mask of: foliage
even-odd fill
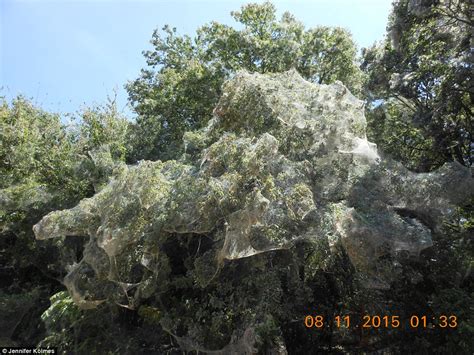
[[[385,150],[392,152],[399,150],[398,157],[406,164],[417,170],[428,171],[440,166],[445,162],[454,160],[466,166],[472,165],[473,161],[472,147],[474,142],[472,122],[474,97],[472,91],[472,77],[471,40],[473,25],[468,2],[456,0],[452,1],[423,1],[401,0],[396,2],[389,20],[389,35],[384,42],[364,50],[362,67],[368,75],[366,86],[368,100],[386,108],[382,110],[368,106],[369,120],[373,121],[374,136],[384,136],[386,130],[394,129],[393,137],[405,138],[386,141],[382,139],[375,140]],[[394,120],[391,116],[395,116],[396,125],[392,125]]]
[[[232,12],[232,16],[239,23],[238,29],[214,21],[201,27],[194,38],[178,35],[176,28],[165,26],[162,33],[156,29],[151,40],[153,50],[144,52],[148,65],[139,78],[127,84],[130,99],[138,116],[131,142],[132,149],[128,158],[132,162],[142,159],[167,159],[179,157],[182,150],[182,137],[185,132],[204,127],[211,118],[213,110],[220,96],[223,82],[240,70],[263,73],[285,71],[294,68],[307,79],[314,82],[328,84],[340,80],[356,94],[360,91],[362,75],[356,62],[356,48],[349,32],[341,28],[319,27],[305,30],[304,25],[288,13],[284,13],[281,19],[277,22],[275,6],[268,2],[260,4],[250,4],[242,6],[241,10]]]
[[[71,193],[80,193],[85,187],[79,183],[73,181],[73,167],[71,163],[74,152],[73,142],[61,123],[58,115],[48,113],[38,109],[22,97],[19,97],[13,101],[11,108],[4,100],[1,107],[1,138],[0,142],[1,170],[1,187],[5,188],[26,183],[41,185],[47,184],[52,187],[68,187],[72,189]]]
[[[105,145],[108,147],[113,160],[124,161],[126,154],[126,145],[129,123],[125,118],[118,113],[115,100],[109,99],[106,105],[89,108],[85,108],[80,114],[80,123],[76,130],[74,138],[77,146],[83,153],[96,150]]]
[[[385,41],[364,50],[362,68],[368,76],[365,85],[367,101],[368,134],[384,152],[403,162],[405,166],[416,171],[430,171],[449,161],[456,161],[467,166],[473,166],[473,128],[472,124],[474,98],[472,88],[472,39],[473,21],[469,3],[464,1],[422,1],[400,0],[395,3],[389,21],[388,35]],[[471,236],[473,232],[472,224],[473,206],[472,201],[459,208],[452,218],[444,222],[444,227],[434,237],[434,246],[422,253],[421,262],[406,267],[405,274],[420,273],[422,281],[415,286],[409,281],[405,284],[394,285],[392,298],[396,302],[403,302],[401,308],[434,316],[451,312],[463,321],[456,331],[434,329],[423,334],[404,334],[400,344],[408,339],[422,351],[445,353],[469,353],[473,350],[472,297],[473,293],[472,270],[473,253]],[[397,351],[410,351],[411,346],[401,345]]]
[[[38,285],[42,285],[42,294],[57,291],[62,272],[58,264],[59,253],[56,244],[48,242],[35,242],[32,228],[44,215],[53,210],[71,207],[83,198],[90,196],[106,182],[125,155],[125,140],[128,122],[119,116],[113,103],[105,107],[98,107],[86,109],[78,115],[82,118],[78,126],[67,126],[60,115],[46,112],[36,107],[24,97],[18,97],[9,104],[3,99],[0,106],[0,247],[2,259],[2,287],[9,296],[19,298],[21,294],[33,292]],[[38,322],[41,311],[45,306],[44,299],[35,298],[35,311],[31,313],[35,318],[31,323]],[[27,325],[21,323],[14,336],[19,340],[30,331]]]
[[[80,317],[80,310],[73,302],[71,298],[66,291],[61,291],[50,297],[51,306],[43,313],[41,317],[47,328],[51,332],[57,331],[61,331],[67,323],[71,323],[75,320]]]

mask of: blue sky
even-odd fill
[[[128,114],[126,93],[123,86],[128,80],[134,80],[145,65],[142,51],[152,48],[149,43],[153,30],[167,24],[177,28],[179,33],[192,35],[198,27],[213,20],[228,24],[235,23],[229,14],[249,1],[222,0],[218,1],[189,0],[185,1],[151,0],[131,1],[117,0],[0,0],[0,88],[0,96],[5,96],[9,99],[21,93],[46,110],[58,112],[75,112],[83,106],[102,103],[117,90],[119,109]],[[286,10],[292,13],[309,28],[319,25],[341,26],[350,30],[359,47],[369,46],[375,41],[383,38],[392,0],[293,0],[275,1],[279,16]]]

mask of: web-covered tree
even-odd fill
[[[17,97],[9,104],[5,99],[0,98],[0,294],[2,300],[0,304],[0,344],[14,345],[13,340],[26,344],[32,344],[43,336],[44,329],[39,326],[41,313],[49,306],[48,297],[60,288],[61,270],[57,264],[59,256],[57,244],[35,242],[32,229],[34,224],[50,211],[72,207],[82,199],[91,196],[102,187],[125,156],[125,137],[129,123],[117,111],[113,101],[102,107],[86,108],[76,116],[78,123],[69,126],[61,115],[47,112],[37,107],[30,101],[22,97]]]
[[[473,126],[474,94],[472,86],[472,39],[473,23],[469,1],[449,0],[400,0],[395,3],[389,20],[388,35],[384,42],[364,50],[362,68],[369,75],[366,83],[368,131],[370,136],[384,152],[403,162],[408,168],[418,171],[433,171],[445,162],[456,161],[466,166],[472,166],[474,159],[473,149],[474,145]],[[459,209],[433,237],[434,246],[422,254],[419,262],[405,265],[407,270],[413,269],[423,276],[415,288],[411,283],[394,285],[392,296],[394,300],[402,301],[405,309],[411,309],[415,312],[435,315],[448,312],[455,314],[464,320],[456,332],[444,332],[438,328],[421,335],[404,333],[403,337],[406,344],[416,344],[416,348],[443,353],[456,353],[471,352],[474,346],[472,309],[469,305],[473,290],[472,253],[472,234],[474,230],[474,205],[472,200]],[[400,350],[409,349],[409,345],[402,345]]]
[[[421,171],[428,171],[436,168],[447,161],[456,161],[467,166],[472,165],[474,158],[472,148],[474,144],[473,129],[473,120],[474,94],[472,88],[472,38],[473,24],[469,2],[456,0],[449,1],[429,0],[418,1],[402,0],[396,2],[389,20],[388,35],[384,42],[363,51],[364,61],[362,67],[369,75],[366,88],[368,99],[377,106],[368,111],[373,138],[381,148],[406,164],[410,168]]]
[[[340,79],[354,94],[360,91],[362,76],[356,60],[356,47],[349,32],[343,28],[320,27],[307,29],[289,13],[285,13],[277,20],[275,6],[268,2],[261,4],[249,4],[242,7],[240,11],[232,12],[232,16],[240,25],[236,28],[215,22],[202,26],[194,37],[178,35],[176,28],[165,26],[162,32],[155,30],[151,41],[153,49],[144,53],[149,67],[142,70],[140,77],[127,85],[130,100],[138,117],[133,131],[132,148],[128,160],[132,162],[142,159],[166,159],[178,157],[182,151],[182,135],[186,131],[202,128],[212,116],[212,111],[220,95],[223,82],[239,70],[262,73],[286,71],[295,67],[305,78],[314,82],[328,84]]]

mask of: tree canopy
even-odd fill
[[[434,1],[430,0],[418,1],[402,0],[395,3],[389,21],[388,34],[384,42],[362,51],[364,58],[362,67],[367,74],[366,93],[369,101],[381,105],[369,111],[369,118],[372,123],[373,132],[382,148],[414,169],[425,171],[432,170],[447,161],[456,161],[467,166],[472,165],[474,157],[473,146],[473,113],[474,95],[472,89],[472,38],[473,24],[468,2],[462,1]]]
[[[262,73],[283,72],[293,68],[310,81],[327,84],[340,80],[355,93],[360,93],[362,74],[357,61],[357,50],[350,33],[346,29],[321,26],[306,30],[304,25],[287,12],[277,21],[275,6],[269,2],[260,4],[248,4],[231,14],[240,26],[236,28],[213,21],[199,28],[194,38],[179,35],[176,28],[166,26],[160,31],[155,29],[151,42],[154,49],[144,52],[148,67],[142,70],[141,76],[126,86],[137,117],[137,123],[134,129],[136,138],[133,142],[129,160],[149,159],[153,160],[175,158],[182,152],[182,136],[185,131],[201,128],[212,118],[212,111],[220,95],[223,82],[240,70]]]

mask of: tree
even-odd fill
[[[144,52],[149,67],[142,70],[141,76],[127,85],[130,100],[138,117],[133,129],[132,148],[127,160],[131,162],[141,159],[168,159],[178,157],[182,149],[183,132],[202,128],[212,116],[212,111],[220,96],[222,83],[239,70],[262,73],[287,71],[292,68],[297,69],[306,79],[323,84],[329,84],[339,79],[355,93],[360,91],[362,74],[356,61],[356,47],[349,32],[341,28],[319,27],[306,30],[304,25],[287,12],[277,22],[275,6],[268,2],[261,4],[249,4],[242,7],[240,11],[232,12],[233,17],[241,26],[240,30],[217,22],[212,22],[199,28],[195,37],[179,36],[175,28],[165,26],[162,33],[156,29],[151,40],[153,50]]]
[[[473,22],[469,14],[468,2],[455,0],[451,1],[426,0],[422,1],[401,0],[396,2],[389,20],[388,36],[385,42],[365,50],[362,68],[368,75],[366,88],[368,100],[381,106],[376,109],[369,109],[370,124],[374,135],[387,136],[383,130],[396,128],[392,136],[404,137],[404,140],[375,140],[387,151],[392,152],[399,151],[398,157],[407,165],[415,170],[428,171],[438,167],[447,161],[456,161],[469,167],[473,162],[472,147],[474,143],[472,122],[474,98],[472,87],[472,60],[470,52]]]
[[[48,241],[35,242],[32,227],[44,216],[54,210],[72,207],[85,197],[90,197],[104,185],[126,155],[125,140],[128,122],[118,114],[113,101],[103,107],[87,108],[80,112],[77,126],[67,126],[59,114],[48,113],[36,107],[24,97],[18,97],[9,104],[3,98],[0,104],[0,258],[1,294],[5,301],[0,306],[0,329],[10,329],[4,337],[15,336],[19,342],[30,344],[42,337],[42,328],[38,327],[41,313],[48,305],[47,298],[59,289],[62,276],[57,245]]]
[[[472,87],[472,58],[471,49],[473,24],[469,2],[456,0],[449,1],[435,0],[400,0],[395,3],[389,20],[388,35],[385,41],[364,50],[362,68],[367,75],[365,93],[368,100],[367,113],[370,137],[386,152],[402,162],[410,169],[418,171],[431,171],[449,161],[456,161],[467,166],[472,166],[474,159],[473,120],[474,97]],[[422,253],[419,262],[406,265],[407,270],[413,269],[422,276],[421,281],[415,288],[411,282],[393,286],[392,299],[403,303],[402,309],[412,309],[414,313],[435,315],[451,313],[463,318],[463,323],[453,332],[444,332],[437,329],[422,335],[405,334],[403,344],[414,344],[420,349],[425,348],[431,352],[452,353],[472,352],[473,319],[469,301],[473,293],[472,261],[473,205],[472,200],[459,207],[453,216],[443,222],[443,228],[433,234],[434,246]],[[403,352],[405,345],[401,345],[398,351]]]

